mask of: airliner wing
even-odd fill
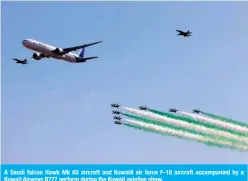
[[[89,43],[91,44],[86,44],[78,46],[67,48],[63,48],[63,54],[69,53],[69,52],[78,50],[79,49],[88,47],[102,42],[103,41],[97,41],[99,42]]]

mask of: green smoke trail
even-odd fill
[[[173,135],[162,132],[156,130],[150,129],[152,128],[147,128],[136,125],[135,125],[128,123],[121,123],[124,125],[131,128],[143,131],[148,132],[159,134],[163,136],[173,136]],[[228,148],[234,150],[244,151],[245,150],[241,150],[230,146],[225,146],[220,144],[214,143],[207,141],[203,142],[195,140],[194,141],[205,144],[205,145],[218,147],[221,148]],[[181,138],[183,139],[187,139],[183,137],[184,136],[175,135],[175,137]]]
[[[220,120],[226,122],[234,124],[241,126],[245,126],[244,127],[248,128],[248,124],[235,120],[228,118],[227,118],[213,114],[204,112],[201,111],[201,113],[212,118]]]
[[[169,134],[161,133],[161,132],[146,128],[135,125],[134,125],[127,123],[121,123],[124,125],[128,127],[134,128],[135,129],[144,131],[154,133],[164,134],[162,135],[171,136]]]
[[[178,126],[173,125],[169,123],[163,122],[159,122],[155,120],[150,119],[138,116],[125,113],[120,113],[123,115],[129,118],[144,122],[149,124],[153,124],[164,127],[176,130],[180,130],[186,132],[199,135],[206,137],[208,137],[215,140],[223,140],[228,141],[242,145],[248,145],[244,143],[235,139],[223,137],[219,136],[217,137],[210,134],[199,132],[201,131],[197,131],[185,128]]]
[[[199,125],[203,126],[217,130],[221,130],[224,131],[240,136],[247,137],[248,135],[245,133],[243,133],[229,129],[230,128],[225,128],[213,125],[213,124],[208,123],[195,120],[187,117],[176,115],[169,113],[156,110],[151,109],[147,109],[151,112],[159,115],[168,117],[169,118],[180,120],[190,123]]]

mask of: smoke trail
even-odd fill
[[[162,116],[166,116],[166,117],[180,120],[185,121],[189,123],[197,124],[203,126],[214,129],[219,130],[225,131],[231,133],[241,136],[248,136],[248,135],[247,135],[243,133],[237,132],[239,131],[234,131],[231,129],[227,129],[220,127],[214,125],[207,122],[204,122],[198,121],[187,116],[187,117],[182,116],[169,113],[156,110],[151,109],[147,109],[153,113],[158,114]]]
[[[233,130],[228,128],[219,127],[208,122],[204,122],[193,119],[191,117],[187,116],[186,117],[182,116],[169,113],[165,112],[157,111],[159,110],[147,109],[153,113],[158,114],[162,116],[165,116],[169,118],[176,119],[188,122],[189,123],[195,124],[203,126],[210,128],[215,129],[219,131],[220,130],[234,134],[241,136],[248,136],[244,133],[243,133],[236,131]]]
[[[155,129],[143,127],[139,126],[135,124],[132,124],[123,122],[122,124],[128,127],[133,128],[139,130],[141,130],[147,132],[155,133],[159,134],[163,136],[174,136],[170,134],[164,132],[158,131]],[[232,147],[220,145],[216,143],[205,142],[201,142],[197,140],[193,140],[201,143],[202,143],[209,146],[214,146],[222,148],[226,148],[235,149]],[[176,137],[183,138],[185,137],[178,136]]]
[[[192,130],[200,131],[206,134],[211,134],[216,136],[223,137],[230,139],[234,139],[240,142],[248,143],[248,140],[243,137],[242,137],[219,130],[217,130],[194,124],[190,124],[190,123],[178,120],[165,117],[155,114],[150,112],[142,111],[136,109],[125,107],[120,107],[123,109],[131,113],[136,114],[147,117],[151,119],[155,119],[156,121],[169,123],[170,124],[174,126],[178,126],[184,128]]]
[[[205,122],[216,125],[216,126],[221,127],[227,129],[228,129],[228,128],[233,130],[234,131],[238,131],[244,134],[246,135],[244,136],[248,136],[248,128],[242,127],[243,126],[235,125],[230,123],[224,122],[210,118],[199,115],[194,114],[180,111],[179,113],[185,116],[188,116],[192,118],[197,120],[197,119],[203,122]]]
[[[202,133],[203,132],[187,129],[183,127],[175,126],[171,124],[169,124],[165,122],[159,122],[155,120],[149,119],[142,117],[134,115],[124,113],[120,113],[123,115],[129,118],[137,120],[143,122],[151,124],[155,124],[156,125],[173,129],[177,130],[181,130],[185,132],[189,132],[190,133],[200,135],[205,137],[209,137],[215,140],[221,140],[219,139],[224,140],[231,141],[235,143],[239,142],[239,140],[222,137],[216,137],[210,134]],[[245,144],[241,142],[240,142],[240,144]]]
[[[206,138],[202,136],[189,133],[181,131],[182,130],[176,130],[168,128],[166,128],[155,125],[144,123],[137,121],[130,120],[126,119],[121,120],[125,122],[127,122],[126,123],[141,127],[145,128],[150,129],[164,133],[165,133],[182,138],[184,138],[197,141],[199,142],[209,144],[207,143],[215,144],[219,146],[225,146],[230,148],[237,149],[241,151],[248,151],[248,146],[235,145],[234,146],[232,142],[224,141],[222,140],[216,141],[210,138]]]
[[[137,125],[135,125],[128,123],[123,122],[122,124],[128,127],[133,128],[135,129],[144,131],[153,133],[157,133],[162,134],[167,136],[171,136],[169,134],[165,134],[164,132],[164,134],[158,131],[157,131],[143,127],[141,127]]]
[[[247,128],[248,128],[248,124],[246,123],[235,120],[228,118],[224,117],[209,113],[205,112],[200,111],[202,112],[201,113],[212,118],[224,121],[235,124],[246,127]]]

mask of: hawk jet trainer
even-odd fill
[[[117,110],[118,111],[115,110],[111,112],[113,113],[111,114],[118,114],[118,116],[121,112]]]
[[[114,108],[119,108],[120,105],[118,103],[116,104],[115,103],[111,104],[111,107]]]
[[[168,112],[172,112],[176,113],[178,110],[176,108],[172,108],[168,110],[170,111]]]
[[[85,48],[102,42],[102,41],[86,44],[83,45],[66,48],[60,48],[49,45],[45,43],[40,42],[32,39],[26,39],[22,41],[23,46],[28,49],[35,51],[37,53],[33,53],[32,58],[36,60],[40,60],[44,58],[51,58],[63,60],[72,63],[78,63],[85,62],[88,60],[98,58],[97,56],[89,57],[85,57]],[[70,52],[78,50],[81,49],[79,53],[77,54],[72,53]]]
[[[121,121],[114,121],[114,125],[115,124],[121,125],[122,124]]]
[[[114,116],[113,119],[115,119],[114,124],[122,125],[120,124],[122,124],[121,119],[123,119],[119,116]]]
[[[195,109],[194,108],[193,113],[195,113],[199,114],[201,112],[200,109]]]
[[[139,106],[140,111],[141,110],[145,110],[145,112],[148,108],[145,106]]]
[[[113,119],[117,120],[121,120],[121,117],[119,116],[114,116]]]

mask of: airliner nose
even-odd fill
[[[24,46],[25,42],[27,42],[27,40],[23,40],[22,43]]]
[[[27,39],[22,41],[23,46],[27,47],[29,43],[29,41]]]

